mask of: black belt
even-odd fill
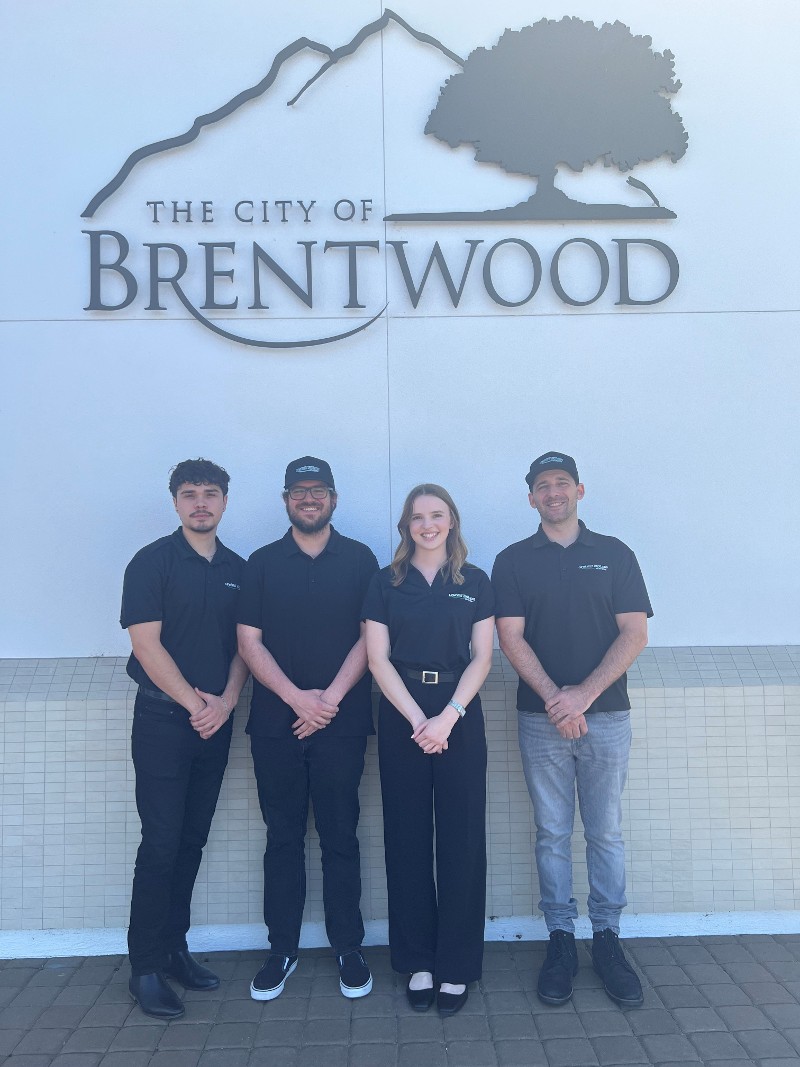
[[[450,672],[431,670],[416,670],[399,665],[398,669],[399,673],[407,678],[427,684],[433,685],[452,682],[457,680],[460,676],[454,672]]]
[[[179,703],[162,691],[153,689],[140,685],[139,686],[139,693],[143,696],[149,699],[182,707]]]

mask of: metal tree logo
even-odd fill
[[[466,143],[474,144],[476,162],[497,164],[506,171],[537,178],[536,192],[527,200],[511,208],[465,216],[484,219],[555,220],[643,218],[675,218],[674,213],[662,208],[644,183],[628,180],[648,193],[656,206],[640,208],[617,204],[586,205],[567,196],[554,185],[559,162],[578,172],[599,161],[623,171],[665,155],[674,163],[684,155],[689,141],[680,116],[672,111],[669,96],[679,92],[672,52],[653,53],[649,36],[635,36],[620,22],[598,26],[567,16],[559,21],[543,20],[517,31],[507,30],[492,49],[480,48],[469,55],[461,70],[446,82],[424,130],[453,147]]]

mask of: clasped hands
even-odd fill
[[[328,725],[337,713],[339,709],[338,704],[331,702],[326,690],[316,689],[298,691],[298,696],[290,705],[297,716],[292,728],[294,736],[298,739],[303,739]]]
[[[228,719],[232,710],[223,697],[205,692],[195,686],[195,691],[205,702],[205,707],[195,713],[190,713],[190,724],[204,740],[209,738],[220,729]]]
[[[440,754],[448,748],[448,738],[453,726],[452,719],[446,708],[442,713],[432,717],[422,719],[415,727],[411,736],[413,741],[415,741],[426,754]]]
[[[588,697],[580,685],[575,686],[567,685],[555,691],[551,697],[545,701],[545,708],[549,721],[555,725],[560,735],[566,739],[577,739],[589,733],[585,717],[585,712],[592,703],[592,699]]]

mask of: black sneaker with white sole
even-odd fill
[[[370,993],[373,983],[372,976],[361,951],[355,950],[337,957],[340,979],[340,990],[345,997],[351,999],[363,997]]]
[[[271,953],[264,965],[251,982],[250,989],[251,998],[258,1001],[269,1001],[279,996],[283,991],[286,980],[296,969],[298,960],[297,956],[288,957]]]

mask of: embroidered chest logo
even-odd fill
[[[232,582],[225,582],[224,585],[225,587],[236,590],[240,590],[240,585]]]
[[[460,593],[448,593],[449,598],[458,599],[466,601],[470,603],[474,603],[476,598],[466,594]]]
[[[588,570],[593,571],[606,571],[609,569],[608,565],[598,564],[584,564],[578,566],[578,569],[584,571]]]

